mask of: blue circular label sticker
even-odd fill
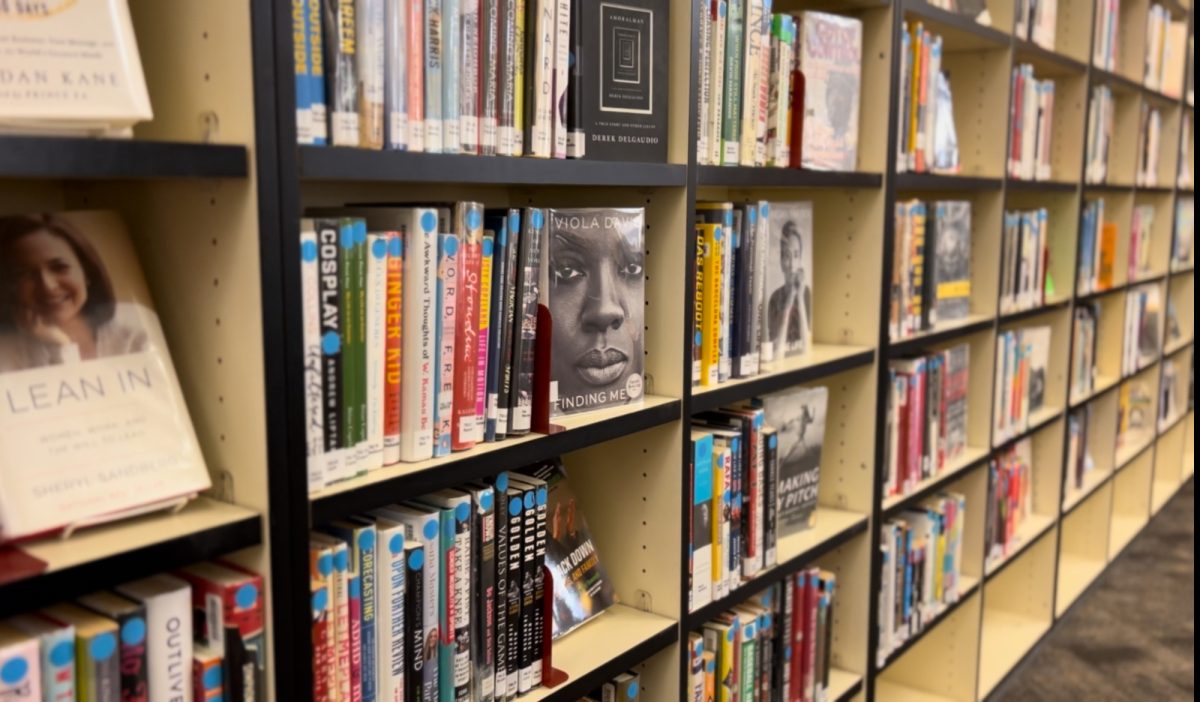
[[[221,684],[222,680],[222,670],[220,666],[215,666],[205,671],[202,679],[202,683],[205,690],[210,690],[218,688]]]
[[[524,497],[524,505],[526,509],[532,509],[535,505],[535,495],[531,492],[527,492]]]
[[[543,225],[544,220],[542,210],[533,210],[531,217],[531,224],[534,229],[540,229]]]
[[[446,236],[443,241],[443,254],[449,257],[456,255],[458,246],[458,239],[454,236]]]
[[[121,640],[123,644],[130,646],[140,645],[145,640],[146,632],[146,625],[144,620],[140,617],[136,617],[127,621],[121,628]]]
[[[727,9],[726,5],[722,3],[718,5],[718,13],[720,18],[726,18]]]
[[[477,210],[471,209],[467,215],[467,225],[469,229],[477,229],[480,225],[480,215]]]
[[[431,540],[438,535],[438,522],[435,520],[429,520],[424,526],[423,530],[424,536],[427,540]]]
[[[327,554],[319,557],[317,565],[318,573],[322,576],[327,577],[332,573],[333,567],[333,560],[331,555]]]
[[[521,501],[517,499],[509,501],[509,510],[510,516],[514,517],[519,515],[522,508]]]
[[[538,506],[545,506],[547,503],[547,489],[544,487],[540,487],[537,492],[537,502]]]
[[[496,489],[501,492],[507,492],[509,479],[507,473],[502,473],[498,475],[496,482]]]
[[[312,596],[312,607],[315,612],[320,612],[326,610],[328,603],[328,593],[326,589],[320,589]]]
[[[702,343],[702,332],[697,331],[694,336],[694,342],[697,346]]]
[[[62,667],[71,663],[74,658],[74,646],[72,642],[68,641],[60,641],[51,649],[49,658],[52,665],[56,667]]]
[[[372,243],[372,254],[375,259],[380,260],[384,259],[387,255],[388,251],[388,244],[386,240],[382,238],[377,238]]]
[[[301,246],[301,252],[302,260],[306,262],[312,262],[316,260],[318,256],[318,248],[315,241],[304,241]]]
[[[339,572],[343,572],[347,570],[348,566],[348,555],[347,551],[343,550],[338,552],[334,556],[334,567]]]
[[[516,232],[520,229],[520,218],[518,213],[512,213],[509,217],[509,224],[508,226],[511,231]]]
[[[480,498],[480,506],[485,511],[491,510],[493,507],[494,501],[492,492],[485,492]]]
[[[29,669],[29,664],[23,657],[16,657],[8,660],[0,667],[0,681],[7,685],[14,686],[21,682],[27,676]]]
[[[410,555],[408,561],[409,568],[412,570],[422,570],[424,563],[424,549],[419,550],[414,550]]]
[[[431,233],[435,231],[437,220],[435,215],[431,212],[426,212],[421,216],[420,225],[424,233]]]
[[[764,219],[769,216],[770,208],[769,203],[764,202],[761,206],[760,211],[761,209],[761,215]]]
[[[397,533],[392,536],[389,541],[389,550],[392,555],[397,555],[403,552],[404,546],[404,538],[402,534]]]
[[[332,355],[338,353],[340,350],[340,338],[337,333],[330,331],[325,334],[322,338],[322,350],[325,355]]]
[[[491,257],[493,254],[494,242],[494,238],[484,238],[482,245],[482,250],[483,256],[487,257]]]
[[[639,687],[637,682],[632,682],[627,689],[627,699],[635,699],[638,695]]]
[[[340,235],[340,244],[342,248],[352,248],[354,244],[355,236],[352,228],[346,228],[341,230]]]
[[[732,229],[733,223],[733,218],[732,211],[726,211],[724,217],[724,226]]]
[[[235,601],[238,607],[242,609],[248,609],[254,606],[258,600],[258,589],[254,584],[248,583],[241,586],[237,591],[235,597]]]
[[[361,597],[361,579],[357,577],[352,577],[349,581],[348,586],[349,594],[350,598]]]
[[[403,255],[403,239],[399,236],[395,236],[388,239],[388,253],[389,257],[401,258]]]
[[[91,657],[96,661],[103,661],[108,659],[115,651],[117,647],[116,637],[111,633],[106,632],[99,635],[90,642],[90,649]]]
[[[375,548],[376,534],[374,530],[365,530],[359,534],[359,548],[364,551],[368,551]]]
[[[455,510],[455,517],[457,522],[464,522],[469,518],[470,510],[466,503],[460,503]]]
[[[714,239],[721,242],[723,234],[723,230],[721,226],[716,226],[714,230]]]
[[[364,223],[359,223],[355,225],[353,230],[354,234],[354,242],[356,245],[365,243],[367,239],[367,232]]]
[[[771,449],[777,449],[778,439],[776,435],[772,435],[769,440],[769,445]]]

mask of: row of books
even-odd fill
[[[949,76],[942,69],[943,37],[930,32],[919,22],[911,26],[905,21],[901,29],[899,97],[897,116],[898,135],[896,161],[897,172],[919,172],[958,173],[960,166],[959,151]]]
[[[1077,276],[1077,289],[1079,296],[1111,289],[1115,282],[1118,230],[1117,223],[1107,220],[1105,210],[1105,199],[1101,197],[1086,202],[1083,211],[1079,236],[1079,268]]]
[[[1163,132],[1161,110],[1143,102],[1141,112],[1138,148],[1135,175],[1135,184],[1140,187],[1156,187],[1159,181],[1158,177],[1162,136]]]
[[[1118,64],[1120,43],[1119,38],[1121,15],[1121,0],[1095,0],[1094,19],[1092,61],[1093,66],[1111,72],[1116,70]]]
[[[1000,331],[997,336],[993,421],[993,444],[999,444],[1027,430],[1030,418],[1045,406],[1046,401],[1048,365],[1050,355],[1051,331],[1049,326],[1033,326]]]
[[[1073,411],[1068,415],[1067,428],[1068,436],[1066,472],[1067,481],[1064,487],[1064,498],[1068,499],[1080,492],[1088,482],[1090,476],[1096,469],[1096,464],[1091,452],[1089,437],[1093,415],[1093,406],[1088,404]]]
[[[1113,139],[1115,103],[1111,87],[1105,85],[1094,85],[1091,90],[1088,112],[1088,126],[1085,154],[1085,179],[1087,184],[1102,184],[1107,182],[1109,166],[1108,161]]]
[[[769,0],[709,0],[699,3],[700,61],[697,158],[701,165],[798,167],[846,172],[856,170],[862,54],[862,22],[857,19],[810,10],[794,15],[772,14]]]
[[[1118,399],[1118,420],[1116,430],[1116,451],[1128,450],[1141,445],[1146,441],[1153,438],[1156,426],[1153,406],[1154,398],[1154,391],[1144,379],[1135,378],[1123,384],[1120,389]]]
[[[888,367],[889,377],[888,412],[885,433],[885,451],[884,494],[889,497],[910,494],[922,482],[938,475],[961,456],[967,446],[967,423],[970,349],[966,343],[951,348],[914,358],[890,361]]]
[[[641,684],[639,672],[631,670],[617,676],[613,679],[605,683],[598,689],[583,698],[581,702],[639,702],[641,698]]]
[[[1161,288],[1157,283],[1132,287],[1126,294],[1126,301],[1121,368],[1122,375],[1129,375],[1148,366],[1158,358],[1162,341],[1164,320]]]
[[[970,201],[947,200],[926,202],[919,200],[896,202],[895,211],[895,238],[892,277],[890,285],[889,331],[892,341],[907,338],[966,317],[970,313],[972,208]]]
[[[1185,190],[1192,189],[1194,185],[1192,154],[1194,142],[1192,112],[1186,109],[1181,116],[1181,132],[1179,146],[1176,185],[1179,189]]]
[[[778,361],[805,354],[811,349],[814,307],[813,292],[813,211],[811,202],[756,202],[743,204],[724,202],[700,202],[696,207],[695,337],[692,347],[692,384],[711,387],[733,378],[747,378],[772,369]]]
[[[458,154],[666,161],[666,66],[664,57],[650,47],[666,47],[667,6],[658,0],[638,0],[618,6],[554,0],[296,0],[292,12],[298,139],[299,143]]]
[[[1071,397],[1073,402],[1088,396],[1093,391],[1097,373],[1096,366],[1100,305],[1098,301],[1077,303],[1073,311],[1073,333],[1071,367]]]
[[[827,699],[833,657],[833,630],[837,577],[832,571],[811,567],[788,577],[759,594],[719,615],[688,637],[689,665],[688,688],[682,698],[693,700],[741,700],[747,702],[769,702],[777,700],[816,702]]]
[[[1162,432],[1192,405],[1194,389],[1194,348],[1183,363],[1189,374],[1186,397],[1180,392],[1179,383],[1179,367],[1175,358],[1163,359],[1159,409],[1159,428]]]
[[[1020,211],[1006,211],[1002,240],[1000,294],[1000,310],[1003,315],[1038,308],[1045,304],[1048,291],[1054,290],[1054,283],[1049,272],[1049,213],[1045,207],[1036,210]]]
[[[335,521],[309,537],[315,701],[361,699],[418,700],[507,700],[526,694],[543,683],[542,665],[553,641],[604,611],[616,598],[560,461],[551,460],[522,473],[502,473],[493,480],[445,490]]]
[[[878,621],[879,631],[877,657],[879,665],[885,663],[889,655],[935,620],[947,606],[957,602],[963,582],[961,574],[966,498],[961,494],[946,491],[926,500],[920,506],[905,510],[900,516],[887,520],[881,527],[880,555],[881,563]]]
[[[1194,197],[1181,195],[1176,199],[1175,222],[1175,233],[1173,242],[1170,267],[1172,271],[1182,270],[1192,266],[1194,261]]]
[[[1030,64],[1021,64],[1014,67],[1012,71],[1010,129],[1008,172],[1010,177],[1025,180],[1049,180],[1052,176],[1052,165],[1053,119],[1055,95],[1055,82],[1049,79],[1039,80],[1034,75],[1034,67]]]
[[[1143,81],[1145,86],[1176,98],[1182,95],[1184,74],[1187,69],[1186,59],[1188,31],[1186,20],[1173,21],[1169,12],[1165,6],[1158,4],[1151,4],[1147,11]]]
[[[639,208],[524,209],[486,210],[480,203],[461,202],[449,207],[364,207],[315,210],[302,222],[301,245],[309,483],[311,491],[399,461],[420,461],[534,431],[548,432],[550,417],[642,401],[644,352],[644,211]]]
[[[814,526],[828,395],[826,387],[796,389],[772,394],[736,407],[698,414],[692,421],[690,491],[693,499],[690,517],[689,612],[725,597],[740,585],[776,564],[778,540]]]
[[[1015,28],[1014,33],[1017,38],[1030,41],[1048,50],[1054,51],[1056,43],[1057,23],[1057,0],[1017,0],[1014,10],[1015,16]]]
[[[1128,281],[1136,281],[1150,275],[1155,272],[1155,263],[1152,259],[1152,240],[1156,208],[1152,205],[1137,205],[1133,208],[1128,257]]]
[[[84,700],[91,702],[154,702],[161,700],[229,700],[239,702],[266,699],[265,677],[266,661],[262,576],[227,563],[198,563],[171,574],[156,575],[0,622],[0,699],[39,701]]]
[[[987,494],[987,521],[985,525],[985,559],[988,564],[1000,561],[1022,545],[1018,535],[1022,525],[1032,512],[1033,507],[1032,442],[1028,437],[996,455],[989,463]]]

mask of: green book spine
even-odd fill
[[[745,0],[729,0],[727,9],[725,56],[725,70],[722,136],[722,164],[739,165],[742,104],[742,64],[744,48],[744,22]]]

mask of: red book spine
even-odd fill
[[[385,235],[388,248],[386,282],[384,399],[385,397],[384,426],[385,463],[391,464],[399,461],[401,414],[402,334],[403,249],[400,232],[389,232]]]
[[[789,580],[789,586],[793,588],[793,609],[791,615],[792,621],[791,625],[792,639],[790,643],[792,654],[788,664],[791,670],[787,698],[790,702],[800,700],[801,696],[803,669],[803,662],[806,650],[805,627],[805,584],[807,580],[805,573],[799,573]]]
[[[806,571],[805,586],[805,643],[804,650],[802,699],[806,702],[816,702],[815,691],[815,665],[816,643],[817,609],[817,598],[816,583],[818,571],[814,568]]]
[[[921,454],[920,440],[922,432],[923,421],[922,423],[923,414],[918,397],[921,384],[919,374],[914,374],[909,378],[908,399],[908,439],[905,492],[910,492],[917,481],[916,477],[919,473]]]
[[[908,433],[909,429],[908,406],[908,395],[907,388],[912,379],[908,375],[900,374],[905,381],[905,392],[903,397],[898,397],[899,405],[896,409],[896,428],[898,440],[895,460],[897,465],[895,482],[892,487],[892,494],[907,494],[908,452]]]
[[[789,166],[793,168],[800,168],[802,164],[803,130],[806,82],[803,72],[799,70],[793,70],[791,74],[791,83],[792,95]]]
[[[460,291],[457,297],[456,330],[456,348],[452,437],[452,449],[456,451],[469,449],[475,445],[475,430],[478,419],[476,412],[476,391],[481,265],[481,244],[478,235],[471,236],[469,232],[462,232],[459,266]]]
[[[328,630],[331,625],[327,599],[328,595],[328,590],[322,587],[313,593],[314,605],[314,613],[312,627],[314,702],[325,702],[331,698],[331,667],[330,663],[332,652],[329,646],[329,637]],[[324,601],[319,607],[315,602],[319,599]]]

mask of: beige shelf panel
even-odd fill
[[[598,617],[553,643],[553,665],[566,673],[574,680],[595,670],[627,651],[676,626],[677,622],[664,617],[640,611],[631,607],[619,604],[613,606]],[[548,698],[554,694],[554,689],[538,688],[521,698],[523,702],[535,702]]]
[[[1170,355],[1194,339],[1194,313],[1195,309],[1194,290],[1194,275],[1180,275],[1171,277],[1168,290],[1168,302],[1175,307],[1177,318],[1179,325],[1180,337],[1177,341],[1165,343],[1164,355]]]
[[[310,496],[313,500],[356,490],[385,481],[450,464],[468,457],[492,453],[519,444],[542,440],[546,435],[532,433],[524,436],[510,438],[500,442],[478,444],[472,449],[447,456],[414,463],[402,463],[386,467],[354,479],[333,484]],[[597,425],[609,420],[649,408],[676,402],[673,398],[650,395],[645,398],[643,405],[615,407],[557,419],[556,423],[565,427],[568,431],[585,430],[590,426]],[[512,466],[497,466],[497,471]]]
[[[1058,594],[1056,600],[1056,617],[1062,615],[1066,610],[1093,581],[1098,577],[1105,567],[1105,562],[1076,557],[1068,554],[1063,554],[1059,559],[1058,580]]]
[[[1115,558],[1133,539],[1147,523],[1147,519],[1127,516],[1113,516],[1109,540],[1110,558]]]
[[[1034,513],[1027,516],[1017,530],[1015,537],[1015,541],[1008,554],[989,561],[986,567],[986,573],[989,578],[998,570],[1010,561],[1023,555],[1030,545],[1055,526],[1056,520],[1055,516]]]
[[[918,492],[938,482],[951,479],[958,474],[964,472],[988,456],[989,452],[986,448],[967,446],[960,457],[951,463],[940,473],[916,484],[911,494]],[[907,499],[907,495],[896,495],[884,498],[883,509],[888,510]]]
[[[975,698],[980,634],[980,610],[982,599],[977,589],[949,614],[934,621],[919,640],[886,668],[876,680],[876,698],[890,702],[896,700],[973,702]],[[966,591],[977,582],[964,576],[961,591]]]
[[[868,519],[867,515],[817,506],[815,524],[813,528],[778,539],[777,547],[777,559],[780,564],[802,557],[820,546],[865,523]]]
[[[839,700],[863,680],[863,676],[831,667],[829,675],[829,682],[826,694],[826,700],[835,701]]]
[[[977,323],[990,321],[995,318],[993,314],[985,313],[973,313],[961,319],[950,322],[943,322],[936,325],[933,329],[921,331],[905,337],[902,339],[892,339],[893,343],[922,339],[936,334],[970,326]]]
[[[834,620],[832,634],[831,663],[834,668],[853,677],[865,677],[868,667],[867,657],[871,606],[861,606],[874,600],[870,587],[871,543],[869,535],[865,534],[848,542],[818,559],[818,566],[836,574],[838,598],[841,605],[834,607]],[[834,693],[832,689],[841,686],[831,678],[831,693],[828,699],[835,700],[843,693]],[[843,677],[842,682],[853,685]]]
[[[880,679],[876,684],[876,695],[878,699],[890,702],[955,702],[961,698],[940,695],[910,687],[899,683],[884,679]]]
[[[1080,196],[1078,192],[1070,192],[1031,190],[1010,190],[1006,192],[1008,210],[1031,210],[1046,207],[1048,216],[1048,277],[1053,283],[1053,295],[1047,295],[1047,304],[1068,300],[1075,287],[1077,242],[1079,231]],[[1064,2],[1059,1],[1060,13]],[[1074,2],[1082,2],[1085,0],[1070,0]]]
[[[1119,375],[1101,374],[1097,374],[1091,392],[1080,396],[1073,396],[1071,400],[1071,405],[1082,405],[1109,391],[1118,385],[1120,381]]]
[[[985,609],[982,636],[979,677],[979,698],[983,699],[1012,669],[1050,627],[1050,622],[1009,612]]]
[[[78,531],[68,539],[48,539],[21,544],[22,550],[47,563],[47,572],[55,572],[136,549],[145,547],[256,517],[257,513],[249,509],[200,496],[177,513],[160,512]]]
[[[695,386],[692,390],[692,396],[696,397],[715,391],[743,385],[749,382],[755,382],[841,360],[872,350],[870,346],[840,345],[815,343],[809,352],[803,356],[789,358],[773,364],[770,370],[750,378],[740,379],[732,379],[714,386]]]
[[[1160,436],[1154,456],[1153,479],[1151,494],[1151,511],[1156,514],[1175,493],[1184,481],[1184,465],[1188,462],[1188,456],[1193,455],[1190,450],[1194,441],[1193,428],[1193,414],[1189,414],[1188,421],[1178,421]]]
[[[1096,490],[1102,486],[1111,474],[1111,471],[1103,471],[1093,470],[1085,477],[1083,485],[1080,489],[1076,490],[1068,489],[1066,498],[1063,503],[1063,511],[1066,512],[1073,510],[1075,506],[1090,497]]]
[[[1142,432],[1132,437],[1127,446],[1122,447],[1117,450],[1115,458],[1115,471],[1120,472],[1132,461],[1138,457],[1154,443],[1155,437],[1152,430]]]
[[[983,595],[978,693],[984,699],[1053,623],[1054,576],[1057,541],[1052,531],[1022,551],[1005,570],[986,583]]]
[[[1059,0],[1056,27],[1055,47],[1057,51],[1081,63],[1088,64],[1091,60],[1091,34],[1094,21],[1093,16],[1094,4],[1093,0]]]
[[[1108,557],[1108,541],[1111,511],[1112,484],[1105,483],[1062,520],[1060,527],[1059,570],[1056,603],[1056,617],[1061,615],[1079,595],[1105,567]]]

